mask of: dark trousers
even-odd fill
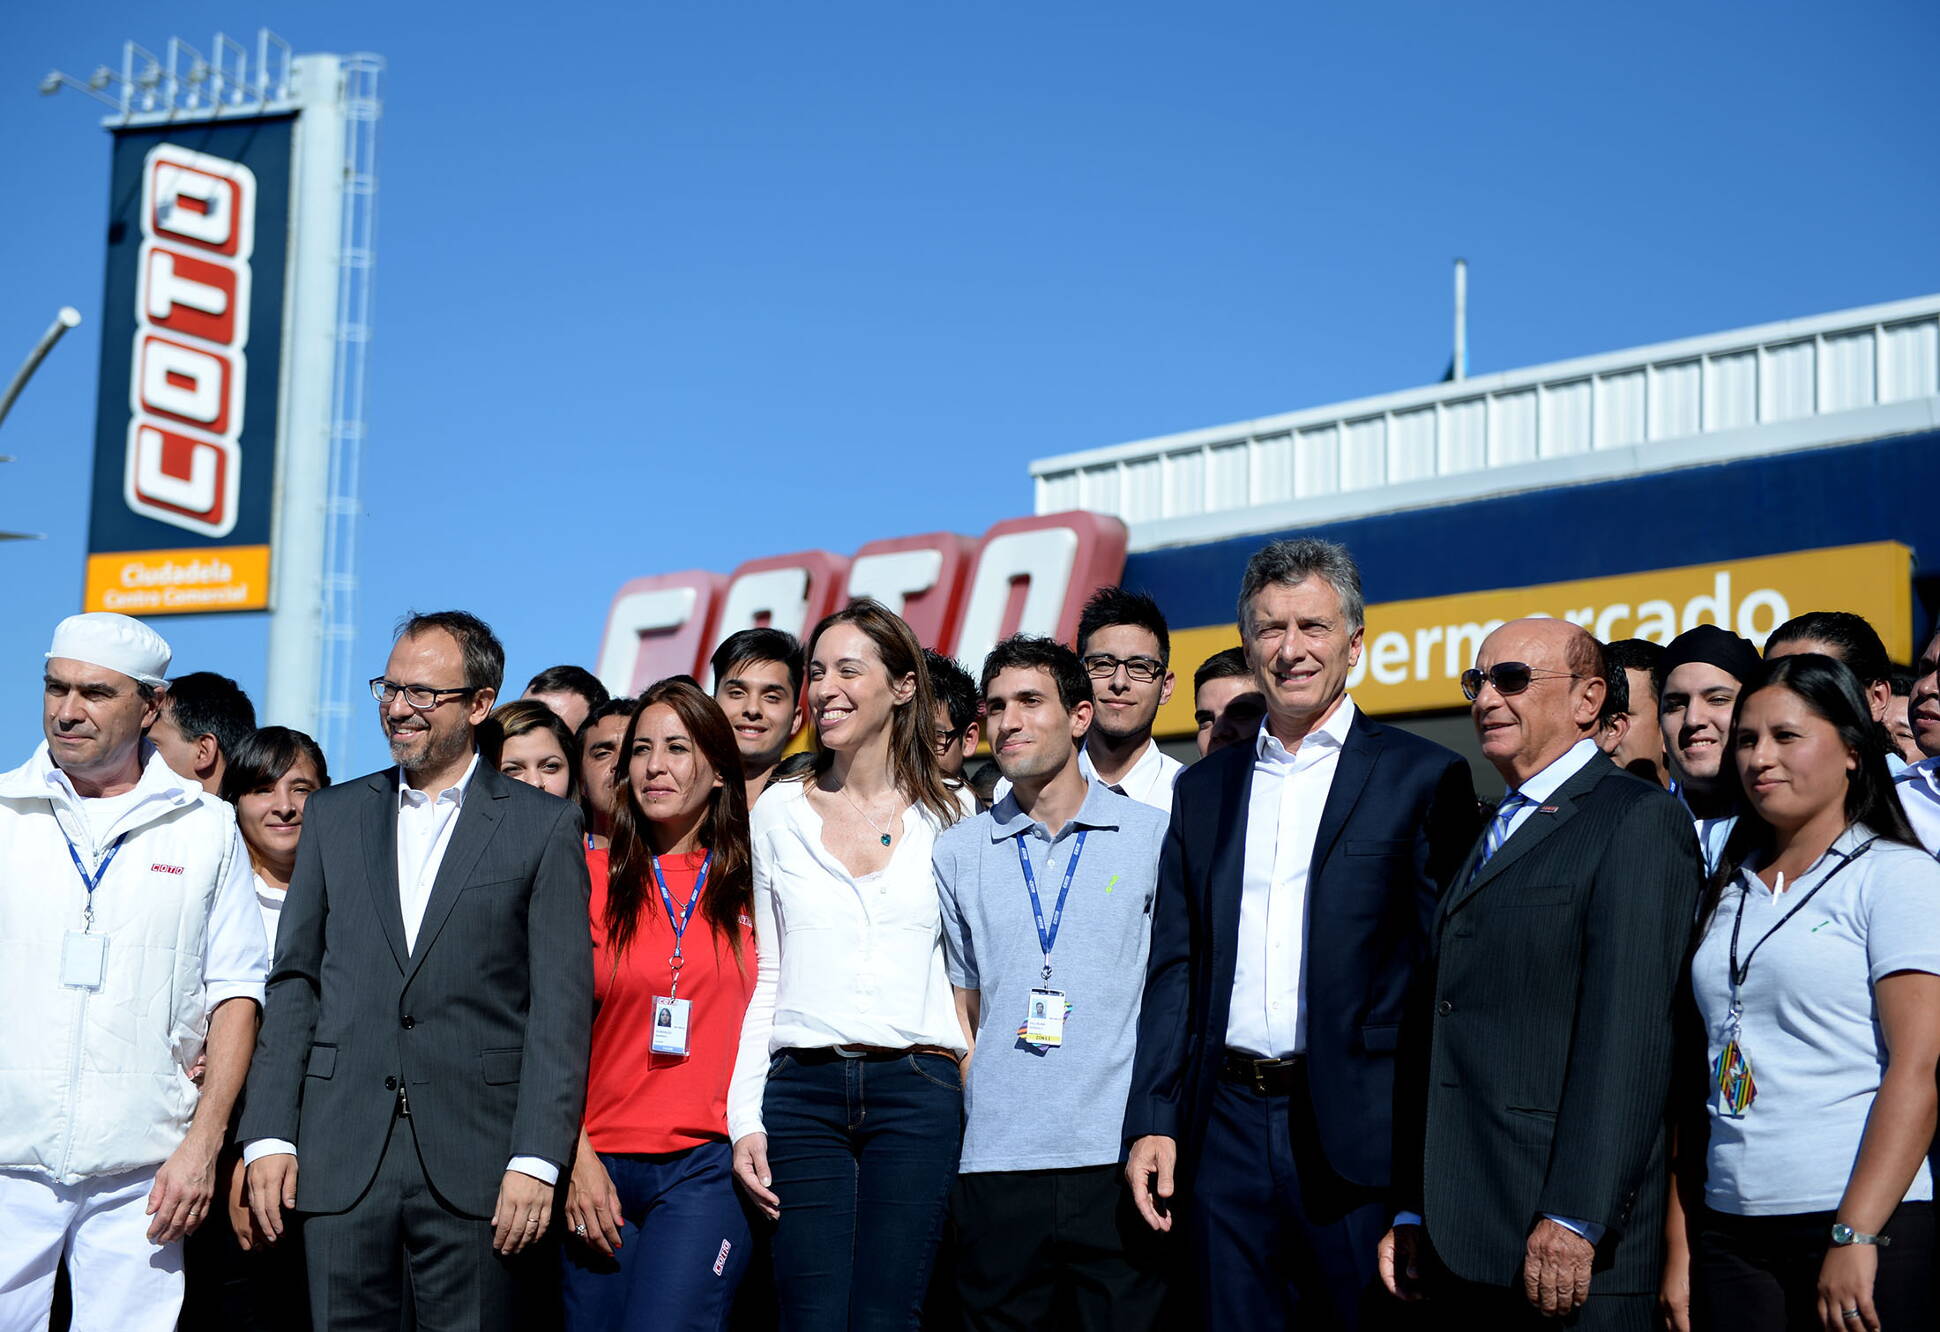
[[[772,1063],[763,1104],[769,1164],[781,1210],[771,1248],[782,1328],[792,1332],[878,1331],[916,1328],[958,1158],[962,1133],[961,1082],[954,1059],[932,1054],[845,1058],[832,1051],[785,1051]]]
[[[420,1158],[413,1118],[394,1118],[376,1174],[366,1192],[344,1213],[309,1213],[302,1224],[312,1319],[319,1332],[393,1332],[406,1326],[429,1332],[525,1332],[533,1326],[530,1283],[540,1275],[535,1265],[559,1261],[538,1245],[516,1258],[504,1259],[491,1250],[492,1224],[460,1212],[430,1187]]]
[[[1829,1244],[1835,1212],[1745,1217],[1703,1209],[1692,1224],[1691,1315],[1693,1329],[1763,1330],[1819,1329],[1817,1282]],[[1934,1297],[1935,1221],[1932,1203],[1901,1203],[1882,1231],[1893,1243],[1877,1249],[1878,1265],[1873,1297],[1883,1327],[1892,1330],[1935,1327],[1940,1321]]]
[[[1659,1321],[1655,1294],[1594,1294],[1581,1308],[1559,1319],[1545,1315],[1529,1301],[1523,1287],[1501,1287],[1463,1281],[1443,1272],[1431,1280],[1429,1299],[1411,1307],[1427,1317],[1427,1327],[1487,1327],[1493,1332],[1657,1332]],[[1746,1322],[1733,1332],[1768,1332],[1762,1323]]]
[[[957,1263],[962,1325],[973,1332],[1026,1332],[1033,1329],[1076,1329],[1085,1332],[1139,1332],[1156,1327],[1166,1291],[1161,1240],[1139,1217],[1118,1164],[1073,1169],[974,1173],[958,1176],[951,1206],[958,1240]]]
[[[1264,1094],[1249,1086],[1221,1080],[1215,1085],[1199,1163],[1191,1184],[1188,1232],[1204,1327],[1270,1329],[1300,1326],[1351,1329],[1380,1325],[1395,1304],[1378,1285],[1377,1247],[1391,1219],[1378,1192],[1354,1186],[1333,1173],[1320,1148],[1304,1076],[1296,1078],[1290,1093]]]
[[[231,1228],[226,1207],[218,1203],[203,1224],[184,1242],[185,1296],[178,1327],[185,1332],[308,1332],[311,1326],[306,1289],[300,1218],[290,1218],[280,1241],[244,1251]]]
[[[573,1238],[562,1248],[565,1328],[570,1332],[718,1332],[726,1327],[735,1292],[750,1260],[750,1227],[732,1179],[732,1148],[723,1141],[673,1153],[646,1155],[600,1155],[622,1205],[621,1242],[612,1259]]]

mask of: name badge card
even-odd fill
[[[1024,1039],[1029,1043],[1052,1047],[1061,1046],[1066,1007],[1064,991],[1045,988],[1036,988],[1030,991]]]
[[[689,1053],[688,1044],[688,1025],[691,1004],[689,1000],[660,996],[653,999],[653,1030],[651,1048],[652,1053],[686,1057]]]
[[[105,956],[107,936],[69,930],[64,935],[61,959],[60,982],[62,986],[93,991],[99,989],[105,980]]]

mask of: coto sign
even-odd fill
[[[977,540],[943,532],[871,542],[847,558],[819,550],[752,560],[727,576],[693,571],[633,579],[620,588],[611,605],[598,661],[597,675],[615,694],[633,694],[668,675],[689,674],[706,681],[711,650],[730,634],[751,627],[774,627],[801,636],[821,618],[856,597],[871,595],[902,615],[925,645],[955,657],[974,669],[1000,638],[1020,631],[1071,640],[1083,602],[1096,588],[1118,582],[1126,557],[1127,529],[1113,518],[1084,511],[1000,521]]]
[[[228,536],[236,523],[242,457],[237,441],[243,425],[256,189],[254,173],[240,163],[163,142],[150,150],[144,162],[141,225],[124,494],[130,510],[206,537]]]

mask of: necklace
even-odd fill
[[[845,788],[837,788],[851,806],[879,835],[880,844],[885,847],[889,847],[892,842],[892,834],[886,831],[855,802]]]

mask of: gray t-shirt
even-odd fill
[[[1731,936],[1743,904],[1737,954],[1742,969],[1748,953],[1819,883],[1825,886],[1757,950],[1739,994],[1743,1005],[1741,1043],[1757,1095],[1738,1119],[1723,1114],[1717,1085],[1709,1087],[1710,1136],[1705,1200],[1714,1210],[1739,1215],[1779,1215],[1834,1210],[1846,1190],[1887,1058],[1872,987],[1881,977],[1906,970],[1940,974],[1940,864],[1916,848],[1880,839],[1857,857],[1852,853],[1874,835],[1860,824],[1840,836],[1817,866],[1776,897],[1746,868],[1726,887],[1693,960],[1694,991],[1708,1037],[1708,1067],[1714,1068],[1727,1038]],[[1904,1198],[1922,1202],[1934,1196],[1929,1169],[1924,1160]]]
[[[1151,914],[1168,815],[1092,781],[1079,813],[1051,841],[1007,793],[991,810],[950,828],[936,839],[934,865],[942,909],[947,968],[953,985],[980,991],[979,1027],[965,1094],[967,1120],[959,1167],[961,1173],[1071,1168],[1113,1164],[1122,1159],[1122,1119],[1129,1088],[1150,938]],[[1022,1039],[1033,988],[1041,987],[1044,959],[1018,854],[1019,834],[1030,857],[1047,926],[1080,831],[1085,842],[1057,933],[1050,986],[1063,991],[1070,1006],[1060,1047],[1041,1047]]]

